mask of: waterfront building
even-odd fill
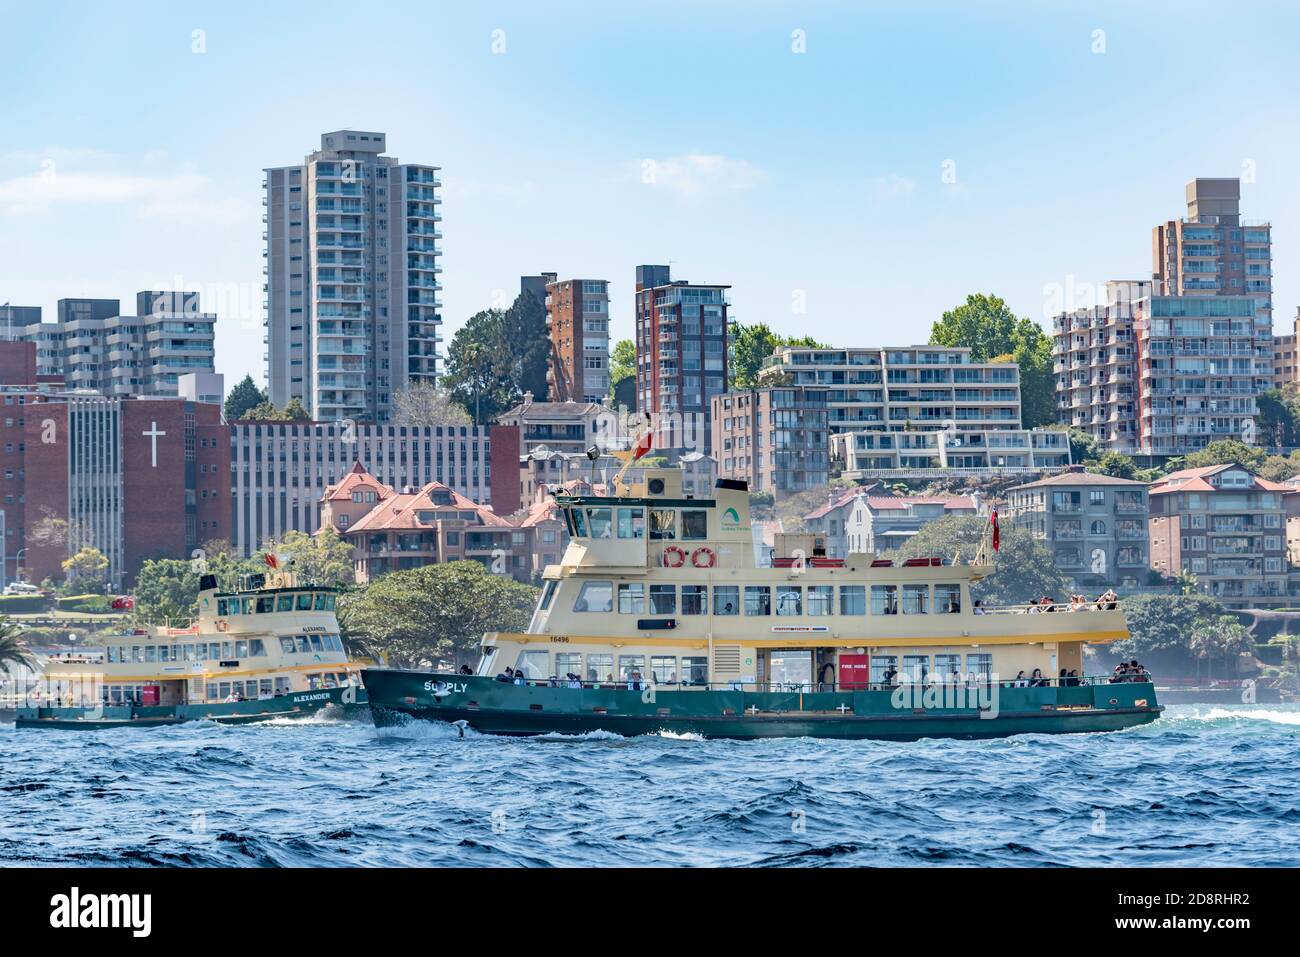
[[[1195,576],[1199,589],[1232,608],[1265,608],[1290,606],[1300,595],[1300,576],[1288,560],[1286,498],[1295,492],[1293,486],[1261,479],[1237,464],[1179,470],[1164,477],[1150,488],[1149,538],[1152,568],[1171,578],[1185,572]]]
[[[498,416],[498,424],[518,429],[521,451],[530,452],[543,448],[552,451],[583,453],[594,444],[604,450],[617,435],[617,418],[612,410],[600,403],[583,401],[535,402],[532,392],[525,392],[520,403]]]
[[[410,426],[336,422],[244,422],[231,423],[228,434],[233,544],[238,555],[250,556],[269,541],[278,540],[290,529],[313,534],[319,526],[319,505],[327,487],[345,475],[353,463],[360,462],[384,484],[396,488],[440,483],[472,501],[510,512],[520,507],[518,477],[518,429],[493,426]]]
[[[1040,540],[1052,555],[1055,566],[1071,580],[1073,591],[1097,593],[1107,588],[1140,590],[1150,579],[1148,528],[1148,487],[1145,483],[1084,471],[1080,468],[1014,487],[1008,493],[1004,514],[1008,522]]]
[[[830,436],[831,458],[841,464],[841,477],[856,481],[897,478],[922,479],[945,479],[959,476],[979,478],[1058,471],[1071,465],[1069,434],[1061,429],[1036,428],[1032,429],[954,429],[950,431],[916,430],[891,431],[880,429],[841,432]]]
[[[1258,395],[1273,386],[1273,336],[1261,300],[1240,296],[1171,296],[1152,294],[1150,284],[1139,282],[1108,283],[1108,305],[1058,315],[1054,320],[1054,363],[1060,420],[1090,433],[1106,450],[1164,456],[1187,454],[1219,438],[1238,438],[1253,444]]]
[[[965,347],[920,346],[838,349],[783,345],[764,361],[759,383],[827,387],[828,430],[832,433],[864,430],[903,431],[1021,429],[1021,397],[1018,365],[1011,362],[975,363]]]
[[[609,357],[610,353],[608,284],[606,280],[586,279],[555,280],[555,274],[550,274],[544,289],[544,303],[550,347],[547,376],[550,399],[554,401],[605,403],[609,394]]]
[[[883,556],[900,548],[926,524],[949,515],[976,515],[979,510],[977,498],[970,495],[884,495],[869,494],[856,496],[847,512],[843,532],[847,545],[847,552]]]
[[[827,387],[806,385],[760,387],[713,396],[711,412],[712,446],[721,477],[746,481],[753,491],[769,491],[778,496],[825,486],[829,480]]]
[[[436,382],[441,322],[439,292],[441,225],[438,166],[400,162],[385,153],[386,135],[378,132],[342,130],[322,134],[320,149],[309,154],[301,164],[265,169],[266,353],[270,401],[280,408],[297,397],[316,420],[389,421],[392,413],[392,395],[411,384]]]
[[[1234,178],[1195,178],[1185,185],[1187,213],[1184,219],[1167,221],[1152,228],[1153,276],[1157,295],[1190,296],[1249,297],[1257,301],[1258,314],[1272,324],[1271,227],[1267,221],[1243,220],[1240,211],[1241,182]]]
[[[710,452],[709,414],[713,397],[725,393],[728,379],[728,285],[691,283],[672,279],[669,265],[641,265],[636,268],[635,325],[637,409],[655,417],[657,427],[656,448]]]

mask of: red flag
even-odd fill
[[[1000,546],[1000,533],[998,515],[996,508],[991,511],[992,541],[992,547],[995,552],[999,550]]]
[[[266,553],[264,557],[265,564],[272,569],[278,569],[279,565],[277,557],[271,553]]]
[[[638,440],[633,452],[633,461],[638,460],[649,452],[653,445],[653,434],[651,430],[647,430]]]

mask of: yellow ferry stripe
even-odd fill
[[[56,679],[96,678],[108,683],[139,682],[143,683],[201,678],[244,677],[256,675],[309,671],[360,671],[362,667],[349,663],[328,664],[319,663],[311,665],[284,666],[261,669],[249,669],[195,673],[137,676],[128,675],[121,676],[100,671],[66,672],[47,669],[41,677]]]

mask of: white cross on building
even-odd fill
[[[151,467],[156,468],[157,464],[157,441],[158,437],[164,436],[168,433],[157,429],[156,421],[151,421],[151,429],[146,431],[142,432],[142,436],[151,438]]]

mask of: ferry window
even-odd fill
[[[592,539],[609,539],[612,535],[612,513],[610,508],[588,508],[589,525]]]
[[[829,585],[820,585],[818,586],[808,586],[807,591],[807,615],[825,616],[833,614],[833,587]]]
[[[247,654],[253,657],[265,656],[266,652],[264,643],[262,639],[250,639]]]
[[[259,679],[259,697],[268,697],[272,695],[273,691],[272,679]]]
[[[968,672],[984,680],[991,679],[993,665],[991,653],[970,653],[966,658]]]
[[[612,654],[588,654],[587,661],[586,680],[594,682],[613,681],[613,669],[614,663]]]
[[[652,509],[650,513],[650,539],[655,540],[676,540],[676,511],[671,509]]]
[[[549,607],[551,602],[558,587],[558,582],[554,581],[548,581],[545,586],[539,602],[539,610],[545,610]]]
[[[253,598],[244,598],[242,601],[242,614],[253,614]]]
[[[199,642],[194,645],[194,660],[199,661],[205,660],[207,657],[207,642]]]
[[[548,663],[549,659],[549,652],[545,651],[530,650],[520,652],[515,666],[517,672],[523,672],[525,680],[545,680],[549,675]]]
[[[935,612],[939,614],[956,614],[961,612],[960,584],[935,584],[934,589],[934,600]]]
[[[157,662],[157,646],[150,645],[145,647],[145,662]]]
[[[584,512],[580,509],[574,509],[570,512],[573,527],[572,534],[576,537],[586,537],[587,533],[586,528],[586,521]]]
[[[170,647],[166,645],[159,646],[159,662],[166,662],[172,660],[170,654]]]
[[[223,641],[221,644],[221,657],[225,659],[229,659],[233,657],[233,643],[229,641]]]
[[[218,599],[217,603],[218,609],[218,616],[228,616],[228,599]]]
[[[866,615],[865,586],[857,585],[849,586],[840,586],[839,590],[840,602],[839,614],[844,615]]]
[[[248,640],[237,640],[235,643],[235,658],[243,658],[248,657]]]
[[[924,684],[929,673],[929,655],[903,655],[903,673],[912,683]]]
[[[639,508],[620,507],[617,511],[617,534],[620,539],[643,539],[645,532],[645,523],[644,510]]]
[[[650,614],[655,615],[672,615],[676,613],[676,586],[669,584],[651,584],[650,589]]]
[[[713,588],[713,614],[720,616],[738,615],[739,611],[739,586],[718,585]]]
[[[897,657],[892,655],[872,655],[870,661],[870,684],[877,685],[885,683],[885,676],[887,672],[896,671],[897,665]]]
[[[897,586],[893,585],[872,585],[871,590],[871,611],[873,615],[893,615],[898,613]]]
[[[683,585],[681,591],[681,615],[700,615],[705,613],[707,604],[707,586],[701,585]]]
[[[324,649],[320,635],[314,634],[309,636],[311,651],[316,652],[322,652]]]
[[[302,611],[311,610],[311,603],[312,597],[310,593],[300,593],[297,595],[296,606],[297,610]]]
[[[308,653],[310,650],[309,644],[306,636],[298,635],[294,636],[295,650],[298,653]]]
[[[325,601],[325,610],[332,612],[336,610],[336,602],[337,596],[331,593],[327,593],[324,595]]]
[[[210,701],[218,698],[218,687],[216,683],[211,683],[206,685],[206,698]]]
[[[323,593],[318,593],[315,595],[314,606],[314,610],[319,611],[327,611],[326,604],[327,595]]]
[[[707,538],[708,534],[707,511],[702,509],[685,509],[681,511],[682,527],[682,540],[702,540]]]
[[[231,695],[231,682],[220,682],[218,685],[218,697],[223,701]]]
[[[269,613],[274,611],[274,597],[270,596],[259,596],[256,602],[256,612],[260,614],[265,613]]]
[[[619,655],[619,681],[630,681],[634,672],[639,673],[643,678],[645,674],[645,657],[641,655]]]
[[[118,652],[116,646],[109,646],[107,650],[107,659],[108,663],[118,663]]]
[[[590,581],[584,583],[574,605],[574,612],[612,612],[613,586],[611,581]]]
[[[277,677],[274,679],[275,683],[275,694],[286,694],[290,692],[290,679],[287,677]]]
[[[295,650],[295,645],[293,637],[281,636],[280,641],[282,648],[282,653],[287,654],[292,654]]]
[[[929,610],[929,585],[922,585],[908,584],[903,586],[903,613],[908,614],[926,614]]]
[[[776,611],[778,616],[798,616],[802,614],[802,586],[780,585],[777,589]]]
[[[644,585],[640,583],[621,583],[618,589],[618,609],[621,614],[644,614],[645,609],[644,596]]]
[[[656,685],[674,685],[678,683],[676,662],[676,656],[651,656],[651,674]]]
[[[682,684],[705,685],[707,681],[708,670],[706,657],[683,657],[681,661],[682,671]]]
[[[194,654],[195,646],[191,644],[186,644],[182,646],[183,661],[189,662],[194,660]]]
[[[282,595],[277,597],[277,612],[289,612],[293,610],[293,595]]]
[[[960,680],[962,659],[960,654],[935,654],[934,659],[934,666],[936,678],[942,682],[954,682]]]
[[[567,652],[555,654],[555,673],[562,677],[571,674],[582,675],[582,655],[578,653]]]
[[[144,654],[142,646],[132,646],[132,663],[142,663],[144,659],[143,654]]]
[[[750,616],[765,616],[771,614],[771,598],[769,586],[745,586],[745,615]]]

